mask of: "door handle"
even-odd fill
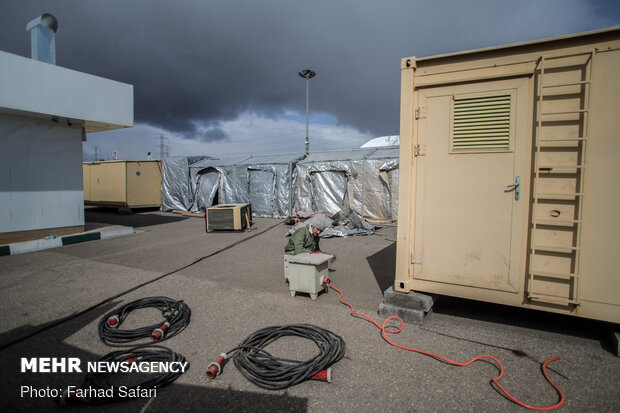
[[[515,183],[507,186],[507,189],[503,192],[509,192],[514,191],[515,195],[515,200],[517,201],[519,200],[520,188],[520,176],[516,176]]]

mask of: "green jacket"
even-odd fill
[[[285,254],[294,255],[306,252],[320,252],[319,243],[319,237],[315,237],[311,235],[308,225],[298,229],[291,235],[285,248]]]

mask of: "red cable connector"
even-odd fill
[[[330,383],[333,381],[333,371],[331,367],[328,368],[320,371],[310,378],[311,380],[315,380],[324,381]]]
[[[153,341],[157,341],[163,339],[164,336],[166,331],[170,325],[171,324],[167,321],[158,328],[154,330],[151,336]]]
[[[109,317],[107,321],[107,325],[110,327],[115,328],[119,326],[120,320],[118,316],[119,315],[114,315],[110,317]]]
[[[210,363],[207,370],[206,375],[208,378],[213,379],[218,376],[221,372],[223,367],[226,362],[227,358],[228,358],[226,353],[221,353],[217,360],[214,362]]]
[[[124,362],[129,363],[138,361],[142,359],[142,356],[138,356],[140,357],[131,357],[125,360]]]

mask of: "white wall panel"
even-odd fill
[[[38,229],[83,225],[84,221],[83,211],[81,127],[70,127],[49,122],[42,122],[15,116],[0,115],[0,232],[9,232]]]

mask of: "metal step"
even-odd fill
[[[528,294],[528,299],[532,301],[544,302],[545,303],[563,305],[579,305],[579,301],[574,299],[560,297],[554,296],[535,293]]]
[[[542,88],[547,88],[562,87],[568,86],[583,85],[592,83],[589,81],[579,81],[577,82],[565,83],[561,83],[545,85],[541,85]]]
[[[547,145],[549,146],[541,145],[539,144],[543,143],[573,143],[586,142],[588,139],[585,137],[580,137],[578,138],[556,139],[539,139],[537,143],[537,146],[542,148],[543,147],[547,148],[548,147],[554,147],[560,148],[565,147],[561,145]],[[576,146],[565,146],[567,148],[573,148]]]
[[[555,169],[553,168],[562,169],[579,169],[587,167],[585,165],[565,164],[544,164],[538,166],[538,169]]]
[[[583,221],[579,220],[567,220],[547,219],[537,219],[535,222],[536,225],[560,226],[565,227],[573,227],[576,225],[574,224],[579,224]]]
[[[541,139],[538,141],[543,142],[571,142],[586,141],[587,139],[587,137],[579,137],[577,138],[557,139]]]
[[[543,277],[560,279],[567,280],[572,280],[578,278],[578,274],[566,273],[556,273],[540,271],[533,271],[529,274],[533,277]]]
[[[556,115],[571,114],[588,113],[589,111],[589,109],[579,109],[581,110],[571,111],[551,112],[542,112],[538,114],[544,116],[551,115]]]
[[[534,245],[532,248],[533,252],[538,251],[542,251],[553,252],[569,254],[574,252],[575,251],[579,251],[582,249],[578,247],[568,247],[554,246],[538,245]]]
[[[567,193],[563,194],[555,193],[544,193],[542,194],[535,194],[534,196],[534,200],[537,201],[538,199],[559,200],[574,200],[575,198],[576,197],[583,196],[583,193]]]

